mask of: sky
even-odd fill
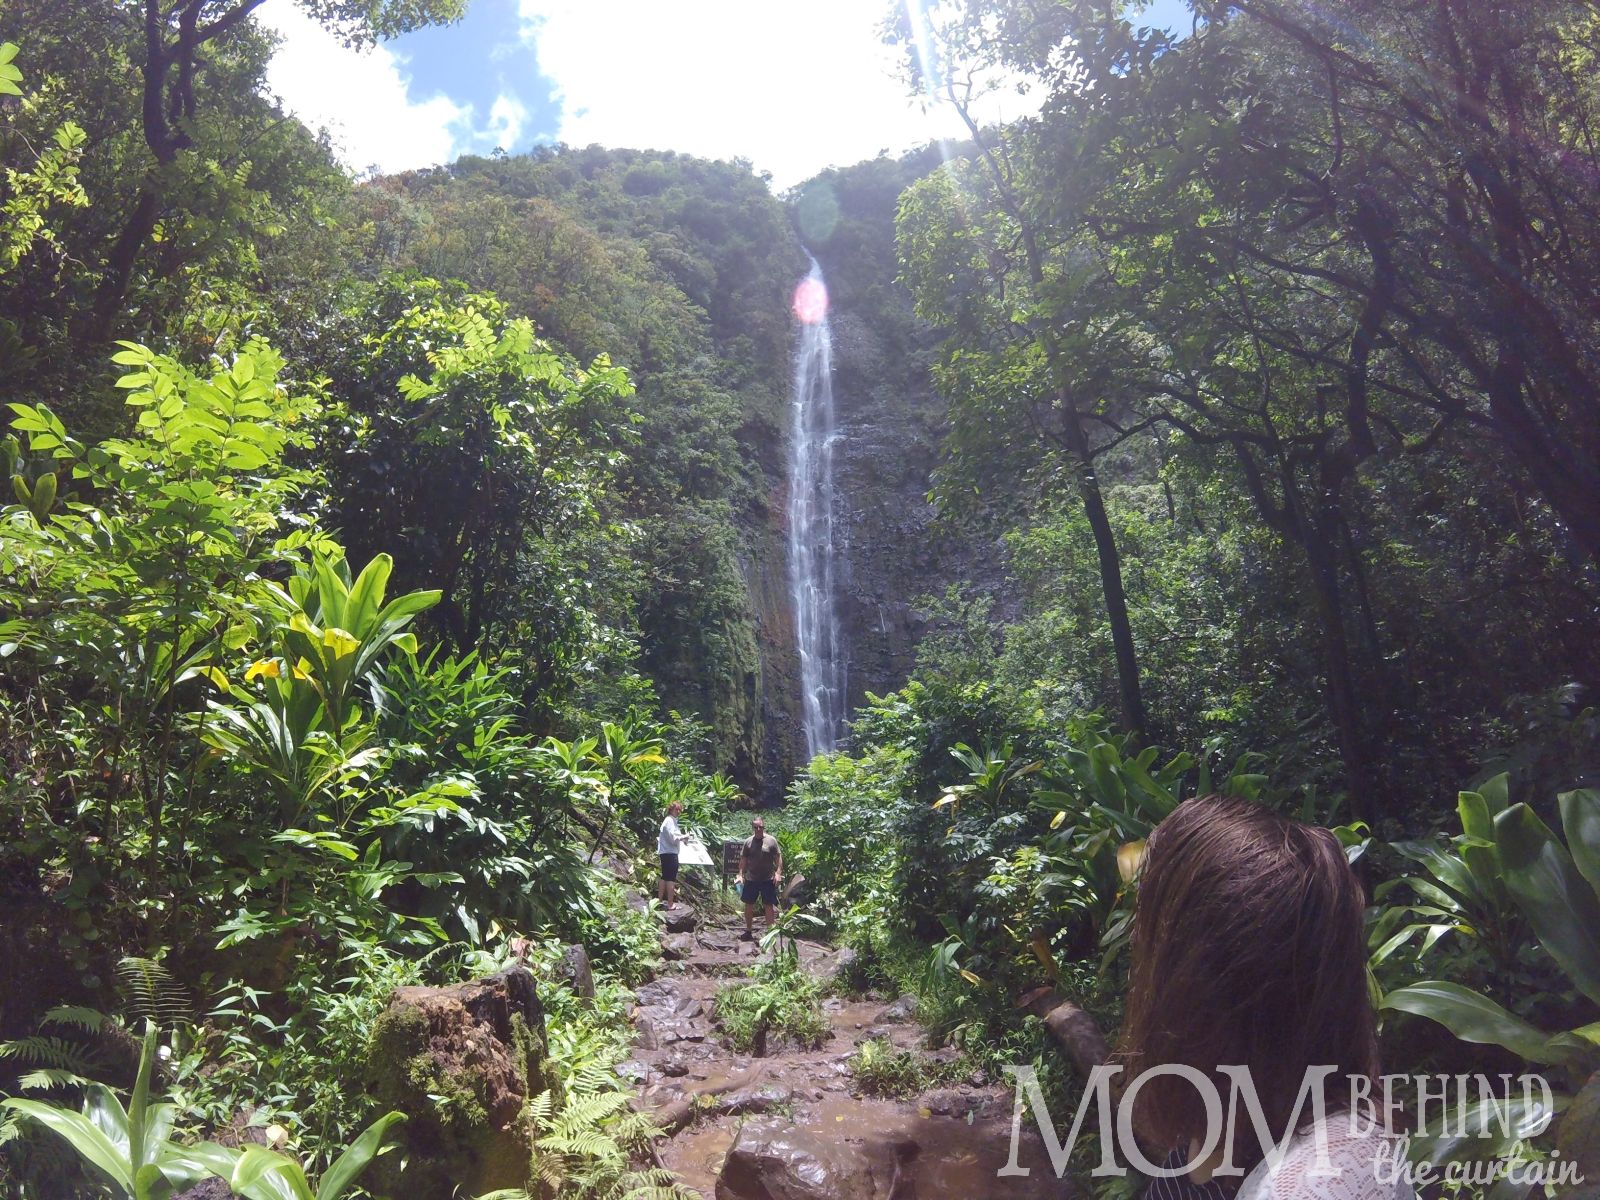
[[[781,190],[823,170],[961,133],[953,113],[910,97],[877,30],[887,8],[878,0],[473,0],[463,21],[452,26],[422,29],[364,51],[348,50],[288,0],[272,0],[257,12],[283,39],[267,75],[269,87],[307,124],[327,128],[346,166],[361,174],[440,165],[466,153],[518,152],[555,142],[678,151],[713,158],[746,158]],[[1186,29],[1190,17],[1182,0],[1156,0],[1139,22]],[[1019,116],[1002,108],[990,116]]]

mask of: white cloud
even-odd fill
[[[879,0],[517,0],[543,73],[553,81],[564,110],[558,138],[568,143],[676,150],[713,158],[743,157],[773,174],[776,187],[789,187],[829,165],[846,165],[888,149],[897,152],[942,136],[961,136],[953,114],[940,107],[925,115],[895,73],[894,50],[882,44],[878,28],[889,7]]]
[[[884,151],[899,152],[938,137],[961,138],[964,129],[945,106],[924,112],[895,71],[895,51],[882,43],[878,27],[889,10],[885,0],[499,0],[516,4],[539,63],[562,108],[557,138],[570,144],[673,150],[713,158],[746,158],[785,188],[830,165],[845,165]],[[263,5],[261,19],[285,39],[268,70],[268,85],[308,125],[327,128],[348,167],[389,172],[447,162],[463,153],[515,147],[529,130],[530,110],[514,93],[502,90],[485,116],[441,93],[413,101],[405,55],[383,46],[364,52],[350,50],[292,4]],[[465,81],[489,67],[465,56],[452,65]]]
[[[488,125],[478,136],[478,140],[487,144],[490,149],[498,145],[509,150],[518,143],[530,115],[527,106],[515,95],[508,93],[500,93],[491,106]]]
[[[358,171],[371,167],[387,172],[446,163],[468,148],[474,139],[471,105],[459,105],[441,93],[417,102],[409,99],[405,57],[381,46],[365,52],[351,50],[295,5],[263,5],[258,19],[284,39],[268,68],[267,84],[293,113],[312,128],[326,128],[346,165]],[[499,101],[490,119],[519,129],[527,112],[501,114]]]

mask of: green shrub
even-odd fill
[[[772,1037],[807,1048],[819,1048],[831,1034],[830,1026],[820,1006],[820,987],[801,971],[768,972],[766,977],[725,986],[717,994],[714,1010],[730,1046],[740,1052],[764,1056]]]

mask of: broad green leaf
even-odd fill
[[[1509,806],[1509,773],[1502,772],[1481,784],[1477,791],[1484,799],[1491,817],[1498,817]]]
[[[101,1171],[128,1193],[133,1192],[133,1179],[128,1160],[111,1142],[102,1130],[81,1114],[47,1103],[16,1099],[0,1100],[0,1107],[11,1109],[21,1115],[37,1122],[66,1140],[83,1159]]]
[[[1577,868],[1595,891],[1600,894],[1600,789],[1581,789],[1560,794],[1558,801],[1567,845]]]
[[[1561,1051],[1550,1046],[1548,1035],[1515,1016],[1491,1000],[1457,984],[1443,981],[1426,981],[1391,991],[1384,996],[1381,1007],[1387,1010],[1408,1012],[1438,1022],[1463,1041],[1502,1046],[1533,1063],[1559,1063],[1566,1057]]]
[[[1565,970],[1576,987],[1595,1002],[1600,1003],[1600,898],[1575,866],[1572,858],[1543,822],[1525,805],[1518,803],[1496,817],[1496,842],[1505,885],[1529,920],[1542,945]]]
[[[374,621],[382,607],[387,585],[393,569],[393,559],[387,554],[377,554],[362,570],[351,588],[345,615],[346,627],[361,636]]]
[[[1574,1097],[1560,1124],[1557,1134],[1557,1146],[1564,1160],[1578,1164],[1575,1169],[1585,1181],[1600,1182],[1600,1071],[1596,1071]]]
[[[392,1110],[369,1125],[332,1164],[319,1182],[315,1200],[341,1200],[344,1194],[381,1150],[391,1128],[406,1119],[403,1113]]]
[[[1438,1167],[1460,1161],[1483,1161],[1505,1156],[1516,1143],[1536,1136],[1549,1126],[1554,1109],[1541,1103],[1517,1096],[1477,1102],[1445,1113],[1441,1124],[1419,1131],[1411,1136],[1408,1151],[1411,1162],[1426,1162]]]
[[[1463,831],[1467,836],[1488,841],[1492,841],[1494,835],[1493,818],[1487,802],[1481,793],[1466,791],[1458,793],[1458,813]]]
[[[232,1189],[251,1200],[316,1200],[299,1165],[276,1153],[258,1146],[249,1146],[242,1150],[229,1182]]]

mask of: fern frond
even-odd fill
[[[192,1018],[191,1006],[179,985],[166,968],[154,959],[126,955],[118,964],[117,971],[127,992],[129,1008],[138,1020],[152,1022],[161,1028],[190,1022]]]
[[[55,1088],[78,1087],[88,1087],[93,1081],[80,1074],[68,1070],[43,1068],[24,1073],[18,1080],[17,1085],[21,1091],[47,1091]]]
[[[57,1026],[75,1029],[87,1033],[96,1034],[101,1032],[108,1026],[115,1024],[112,1018],[97,1010],[81,1006],[66,1005],[54,1007],[45,1012],[39,1020],[40,1027]]]
[[[97,1060],[91,1049],[63,1038],[49,1035],[33,1035],[0,1043],[0,1059],[8,1058],[17,1059],[49,1069],[86,1073],[91,1072]]]

